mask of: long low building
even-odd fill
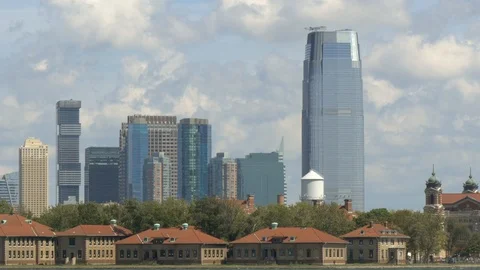
[[[184,223],[180,228],[161,228],[159,224],[154,224],[153,228],[131,236],[116,243],[116,260],[117,264],[135,264],[149,262],[160,264],[220,264],[224,263],[227,255],[227,243],[220,239],[214,237]]]
[[[346,263],[346,251],[348,242],[314,228],[288,227],[278,227],[278,223],[273,222],[271,227],[263,229],[232,242],[231,243],[231,253],[227,262],[237,264],[262,264],[266,263],[287,264],[295,263],[304,264],[335,265],[342,265]]]

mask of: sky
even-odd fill
[[[471,166],[473,177],[480,176],[479,132],[480,118],[476,106],[480,100],[480,48],[478,44],[480,33],[480,1],[326,0],[124,0],[120,1],[76,0],[14,1],[0,1],[0,143],[0,174],[18,170],[18,149],[29,136],[37,137],[50,146],[50,203],[55,202],[55,103],[63,99],[77,99],[82,101],[81,163],[84,163],[84,148],[91,146],[118,146],[118,134],[121,123],[129,115],[137,113],[175,115],[180,119],[186,117],[208,118],[212,125],[213,152],[228,152],[230,157],[242,157],[251,152],[271,152],[277,149],[283,135],[285,139],[285,158],[289,203],[298,200],[301,174],[301,124],[302,64],[308,26],[326,26],[330,30],[349,28],[358,31],[363,69],[365,126],[365,168],[366,208],[422,209],[424,202],[424,185],[431,173],[433,163],[446,193],[461,192]]]

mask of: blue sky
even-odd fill
[[[282,135],[285,139],[289,202],[296,200],[300,191],[301,97],[302,64],[306,34],[304,26],[326,25],[330,29],[351,28],[359,32],[363,70],[365,100],[366,208],[422,209],[424,184],[431,172],[431,164],[435,163],[438,176],[443,182],[445,192],[460,192],[471,165],[474,178],[480,161],[478,134],[480,126],[475,107],[480,98],[480,49],[478,45],[480,5],[475,1],[457,1],[295,0],[182,0],[174,1],[124,0],[115,2],[95,0],[73,1],[47,0],[43,1],[1,1],[0,70],[0,174],[18,170],[18,148],[28,136],[36,136],[51,146],[50,171],[50,191],[55,194],[55,104],[58,99],[82,99],[82,150],[88,146],[117,145],[120,123],[133,113],[173,114],[179,117],[208,117],[213,125],[214,152],[225,151],[233,157],[241,157],[251,152],[270,152],[277,148]]]

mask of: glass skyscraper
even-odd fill
[[[351,199],[355,210],[363,212],[365,203],[364,192],[364,127],[362,71],[357,32],[350,30],[327,31],[322,27],[312,29],[308,36],[305,51],[303,86],[302,135],[302,175],[307,174],[311,168],[325,176],[325,189],[326,201],[341,203],[346,199]]]
[[[210,159],[208,166],[208,172],[209,176],[208,181],[208,196],[210,196],[228,199],[237,199],[237,180],[238,176],[237,167],[237,163],[235,159],[226,157],[226,153],[217,153],[215,157]]]
[[[56,105],[57,125],[57,180],[58,196],[57,198],[58,204],[71,203],[79,203],[79,188],[81,184],[81,165],[79,161],[79,143],[81,132],[81,127],[79,113],[81,106],[81,101],[71,100],[66,100],[62,101],[58,101]]]
[[[85,149],[85,165],[84,169],[85,189],[85,202],[95,202],[100,203],[115,202],[119,202],[118,193],[118,181],[119,147],[89,147]]]
[[[144,118],[138,118],[128,124],[127,147],[127,198],[135,199],[139,201],[143,201],[143,169],[144,161],[148,156],[148,149],[149,145],[148,136],[148,126]]]
[[[180,120],[178,127],[178,171],[179,197],[189,202],[198,199],[202,198],[208,195],[208,163],[211,157],[211,125],[209,125],[207,119],[188,118]]]
[[[11,206],[15,209],[18,209],[19,203],[19,173],[17,172],[12,172],[14,173],[10,173],[3,175],[0,179],[0,200],[5,200]]]

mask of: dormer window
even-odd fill
[[[296,237],[295,236],[291,236],[290,239],[290,241],[295,241],[296,239]]]
[[[176,240],[176,238],[174,236],[172,239],[171,237],[169,241],[171,242],[175,242]]]
[[[362,229],[360,232],[361,235],[364,235],[364,231]]]
[[[267,241],[267,237],[264,236],[263,238],[262,236],[262,240],[263,242]]]

